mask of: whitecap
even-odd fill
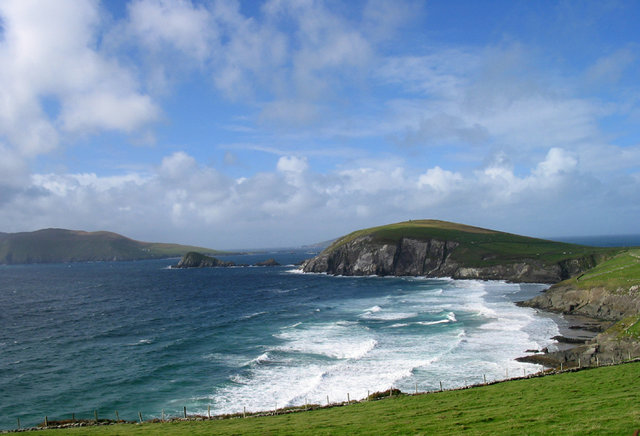
[[[406,319],[414,318],[418,316],[418,313],[414,312],[386,312],[370,313],[368,312],[360,316],[361,318],[369,320],[390,321]]]

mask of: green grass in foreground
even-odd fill
[[[197,422],[181,422],[161,424],[128,424],[98,427],[41,431],[33,434],[40,436],[67,434],[76,435],[198,435],[225,434],[250,435],[289,434],[293,435],[352,434],[518,434],[553,434],[574,435],[595,434],[630,435],[640,427],[640,405],[638,401],[640,389],[640,362],[610,367],[606,367],[525,380],[520,380],[464,390],[414,396],[406,396],[336,408],[269,417]]]

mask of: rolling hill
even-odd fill
[[[213,254],[220,254],[221,252],[205,248],[163,243],[153,243],[137,241],[115,233],[103,231],[91,232],[51,228],[32,232],[10,233],[0,233],[0,264],[20,264],[95,261],[133,260],[178,257],[190,251],[196,251]]]

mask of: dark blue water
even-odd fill
[[[512,302],[540,292],[541,286],[469,281],[429,280],[414,278],[349,278],[293,273],[293,266],[167,270],[177,260],[0,266],[0,429],[15,428],[18,417],[24,426],[41,422],[46,414],[51,420],[93,416],[93,411],[112,419],[117,409],[121,418],[135,420],[140,410],[146,418],[180,414],[185,405],[190,413],[205,413],[209,405],[214,414],[267,409],[308,402],[344,401],[348,392],[353,400],[393,385],[406,390],[435,388],[442,379],[451,386],[470,382],[484,374],[498,379],[510,367],[510,371],[534,370],[529,366],[512,361],[527,349],[544,346],[557,331],[556,324],[528,309],[516,308]],[[291,264],[309,255],[280,253],[274,256],[283,264]],[[242,263],[252,263],[272,255],[235,258]]]
[[[590,246],[605,247],[640,247],[640,235],[636,234],[634,235],[617,235],[595,236],[583,236],[569,237],[549,238],[557,241]]]

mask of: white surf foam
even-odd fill
[[[331,317],[340,314],[343,319],[323,322],[304,320],[281,329],[275,336],[281,343],[267,349],[244,373],[231,376],[228,386],[221,387],[210,396],[217,413],[239,412],[244,407],[252,411],[308,403],[325,404],[328,395],[330,402],[345,401],[348,393],[351,399],[365,398],[367,391],[385,390],[392,386],[411,393],[417,383],[419,390],[437,389],[441,380],[446,388],[481,382],[484,375],[489,380],[504,378],[507,372],[511,375],[521,375],[523,370],[533,373],[538,367],[513,361],[529,348],[542,348],[557,329],[552,321],[537,316],[533,310],[520,308],[499,296],[519,285],[496,282],[438,280],[436,288],[426,280],[402,280],[411,287],[382,297],[368,297],[337,300],[331,303]],[[393,329],[364,325],[376,320],[382,321],[412,319],[419,319],[392,324]],[[398,329],[418,325],[425,328]]]

